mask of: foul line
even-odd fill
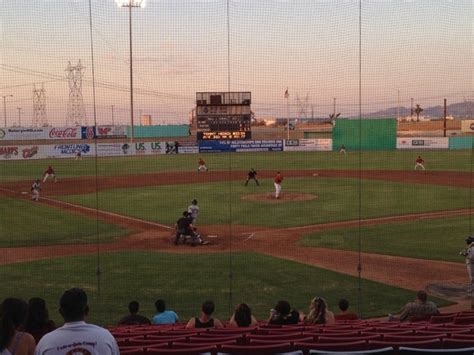
[[[100,214],[111,216],[141,223],[146,224],[153,226],[167,229],[171,230],[175,228],[169,226],[158,223],[148,221],[128,216],[122,215],[108,211],[98,210]],[[44,197],[39,197],[40,200],[48,201],[58,205],[62,205],[74,207],[76,209],[80,209],[93,212],[96,212],[96,209],[91,208],[71,203]],[[12,190],[4,188],[0,188],[1,190],[12,193],[21,194],[23,193]]]

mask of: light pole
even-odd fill
[[[2,98],[3,96],[4,112],[4,126],[6,129],[7,125],[7,121],[6,106],[6,98],[9,97],[13,97],[13,95],[9,94],[11,95],[3,95]]]
[[[111,106],[112,111],[111,109],[112,116],[112,126],[114,126],[114,105],[111,105]]]
[[[131,138],[130,140],[132,146],[134,142],[134,118],[133,95],[133,57],[132,52],[133,54],[132,37],[132,8],[136,7],[141,8],[139,7],[145,6],[145,0],[116,0],[117,4],[122,7],[129,7],[129,46],[130,62],[129,66],[130,72],[130,95],[131,117]]]
[[[17,107],[18,113],[18,124],[20,128],[21,126],[21,112],[22,108],[21,107]]]

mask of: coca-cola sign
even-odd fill
[[[73,127],[75,128],[51,128],[50,132],[49,133],[49,137],[52,139],[76,139],[80,138],[79,131],[80,128]]]

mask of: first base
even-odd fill
[[[319,174],[318,173],[314,173],[313,176],[319,176]]]
[[[211,238],[216,238],[219,236],[215,235],[209,235],[206,237]]]

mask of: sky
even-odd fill
[[[327,117],[336,102],[336,111],[345,116],[358,115],[360,92],[361,112],[367,112],[397,106],[399,96],[401,106],[409,107],[412,99],[423,107],[442,105],[444,97],[450,103],[474,100],[473,43],[473,0],[361,0],[360,14],[358,0],[147,0],[145,8],[132,8],[134,115],[150,114],[153,124],[187,123],[195,102],[195,93],[202,91],[252,91],[252,109],[258,118],[286,116],[288,108],[290,116]],[[73,66],[80,60],[83,67],[82,93],[87,117],[81,124],[94,124],[92,73],[94,67],[96,90],[96,119],[98,125],[112,123],[112,111],[115,124],[128,124],[130,120],[130,82],[129,9],[117,6],[116,0],[92,0],[92,19],[89,15],[89,0],[2,0],[0,11],[0,96],[6,96],[7,125],[31,125],[33,118],[33,86],[45,88],[47,120],[51,125],[66,125],[70,90],[66,75],[69,60]],[[92,67],[90,23],[91,19],[94,62]],[[283,95],[287,88],[290,95],[287,102]],[[359,41],[359,14],[361,36]]]

